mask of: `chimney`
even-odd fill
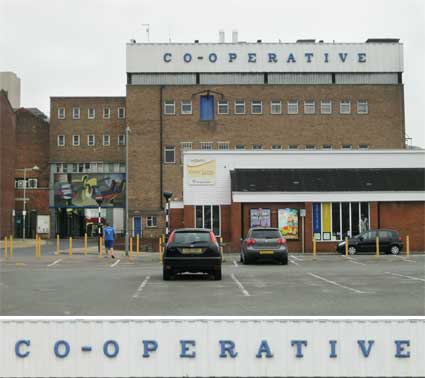
[[[219,30],[219,43],[225,43],[225,34],[224,30]]]
[[[232,33],[232,43],[237,43],[238,41],[238,32],[237,30],[233,30]]]

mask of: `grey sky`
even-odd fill
[[[296,1],[278,0],[215,0],[211,2],[193,0],[0,0],[0,71],[14,71],[21,79],[21,106],[37,107],[49,115],[49,96],[80,96],[125,95],[125,43],[133,38],[140,42],[147,41],[147,35],[142,24],[150,23],[150,42],[193,42],[196,38],[203,42],[217,42],[219,29],[226,30],[226,39],[230,40],[232,28],[239,30],[239,40],[252,41],[261,39],[265,42],[292,42],[300,38],[312,38],[340,42],[363,42],[368,38],[399,38],[404,45],[406,132],[413,140],[413,144],[425,147],[424,118],[425,96],[425,0],[358,0],[350,2],[325,0],[315,1],[300,0]]]

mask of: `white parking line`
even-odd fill
[[[296,266],[300,265],[300,264],[290,259],[288,260],[293,264],[298,265]]]
[[[300,258],[295,256],[292,254],[289,256],[299,261],[303,261],[304,260]]]
[[[59,260],[56,260],[52,263],[46,266],[49,267],[54,266],[55,265],[62,261],[62,259],[57,259]]]
[[[138,298],[138,297],[141,293],[146,285],[150,278],[150,276],[147,276],[145,279],[138,288],[136,292],[132,297],[134,298]]]
[[[395,273],[390,272],[386,272],[384,273],[388,274],[401,277],[404,278],[408,278],[412,280],[416,280],[425,282],[425,279],[420,278],[411,276],[403,275]]]
[[[237,267],[238,267],[238,262],[237,264],[236,260],[233,260],[233,264]]]
[[[110,265],[111,268],[115,267],[117,265],[119,265],[117,264],[121,261],[120,260],[119,258],[116,262]]]
[[[408,259],[407,257],[401,256],[395,256],[403,260],[404,261],[414,263],[416,263],[416,261]]]
[[[343,257],[347,259],[350,262],[355,263],[357,264],[366,266],[367,264],[356,261],[354,258],[350,257],[348,257],[344,255]]]
[[[238,286],[241,290],[244,295],[246,296],[250,296],[249,292],[245,289],[241,282],[238,280],[234,274],[231,274],[231,277],[233,280]]]
[[[311,273],[307,273],[310,275],[326,282],[342,288],[352,291],[359,294],[368,294],[367,292],[363,292],[363,291],[346,286],[340,284],[334,281],[332,281],[318,275]]]

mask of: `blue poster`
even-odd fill
[[[316,234],[321,234],[321,203],[313,203],[313,233]]]

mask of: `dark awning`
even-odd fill
[[[333,192],[356,191],[425,191],[425,169],[421,168],[394,168],[378,169],[374,168],[372,169],[238,169],[231,171],[231,181],[232,191],[237,192]]]

